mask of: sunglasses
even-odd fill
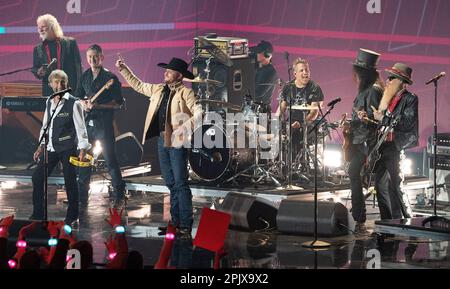
[[[391,81],[397,77],[391,76],[389,76],[388,79],[388,81]]]

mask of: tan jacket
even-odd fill
[[[202,111],[201,104],[197,103],[197,99],[192,89],[185,87],[183,83],[180,82],[173,85],[169,85],[170,90],[169,107],[167,111],[170,115],[166,115],[166,121],[170,120],[170,124],[166,123],[165,127],[164,140],[165,146],[169,147],[173,146],[177,147],[181,145],[184,141],[188,141],[185,134],[180,135],[176,137],[171,134],[183,124],[188,129],[192,131],[194,120],[193,115],[201,119]],[[150,102],[145,121],[142,143],[143,145],[145,142],[147,133],[153,121],[158,121],[156,118],[158,109],[159,109],[162,98],[163,89],[165,85],[164,83],[156,84],[145,83],[135,76],[131,70],[127,67],[121,70],[120,73],[131,87],[136,91],[149,97],[150,98]]]

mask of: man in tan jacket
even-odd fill
[[[153,137],[158,136],[158,153],[162,175],[170,191],[171,219],[172,224],[178,228],[179,234],[183,237],[190,237],[193,221],[192,195],[188,182],[188,172],[187,168],[188,154],[186,147],[189,143],[186,132],[191,131],[194,116],[201,119],[202,109],[192,89],[185,87],[182,82],[183,78],[193,79],[194,75],[187,70],[188,64],[180,59],[174,58],[167,64],[159,62],[158,66],[166,69],[164,75],[164,83],[156,84],[145,83],[135,76],[120,57],[115,64],[123,77],[134,90],[149,97],[150,102],[146,117],[142,142]]]

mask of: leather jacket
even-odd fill
[[[400,118],[398,124],[394,128],[394,143],[398,151],[405,149],[414,147],[418,145],[418,130],[419,126],[418,113],[418,97],[411,92],[405,91],[402,97],[392,113],[387,112],[383,119],[383,124],[388,124],[390,120],[394,118],[400,114]]]
[[[369,118],[373,120],[373,111],[371,106],[378,108],[383,92],[381,87],[374,85],[359,93],[355,99],[353,103],[353,108],[351,124],[351,138],[353,144],[374,143],[376,140],[376,133],[377,126],[371,123],[367,123],[359,119],[357,115],[357,111],[363,110],[367,112]]]

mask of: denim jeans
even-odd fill
[[[183,228],[191,228],[193,223],[193,219],[192,194],[188,182],[188,172],[187,168],[188,156],[188,151],[184,148],[180,148],[164,147],[164,141],[162,137],[158,137],[158,153],[161,171],[166,185],[170,191],[170,204],[171,220],[173,225]]]
[[[115,150],[115,141],[112,139],[104,139],[100,140],[102,147],[102,154],[108,168],[108,171],[111,177],[111,183],[113,188],[112,197],[117,200],[118,199],[124,199],[125,184],[122,177],[119,165],[117,161]],[[88,202],[88,195],[92,170],[91,166],[84,168],[78,168],[78,185],[80,196],[80,203],[85,204]]]

